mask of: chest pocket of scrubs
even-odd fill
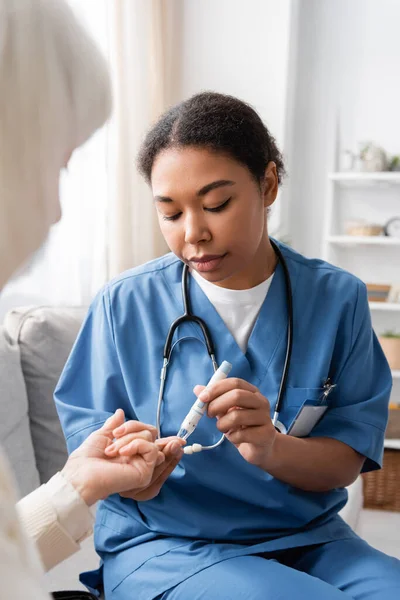
[[[287,387],[279,419],[283,422],[287,429],[289,429],[296,416],[305,403],[318,405],[318,404],[322,403],[324,388],[301,388]]]

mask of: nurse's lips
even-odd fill
[[[218,268],[220,264],[226,255],[226,254],[222,255],[206,255],[199,257],[192,257],[189,262],[193,263],[196,270],[200,272],[208,272]]]

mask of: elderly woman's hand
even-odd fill
[[[153,426],[144,424],[138,421],[131,422],[130,429],[131,435],[128,454],[123,455],[109,456],[105,453],[106,449],[113,444],[114,436],[113,431],[124,423],[125,417],[123,410],[119,409],[104,424],[100,429],[92,433],[82,445],[71,454],[62,472],[63,476],[74,486],[88,506],[114,493],[123,493],[133,489],[141,489],[149,485],[152,479],[155,468],[165,461],[165,455],[154,443],[156,436],[156,430]]]
[[[122,497],[133,499],[137,501],[146,501],[156,497],[159,493],[163,485],[182,458],[183,452],[183,447],[186,443],[184,440],[175,436],[157,439],[156,444],[164,459],[158,464],[154,470],[151,480],[142,486],[133,485],[131,489],[119,492]],[[115,443],[107,448],[106,455],[113,456],[130,456],[135,443],[134,439],[137,421],[126,421],[123,426],[114,430]]]

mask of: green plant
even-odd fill
[[[368,152],[373,144],[372,142],[364,142],[360,147],[359,157],[363,160],[365,160],[367,152]]]
[[[400,170],[400,156],[398,155],[396,155],[392,157],[389,165],[389,171],[396,171]]]
[[[388,330],[384,332],[383,332],[380,337],[389,338],[395,338],[400,339],[400,333],[398,333],[392,330]]]

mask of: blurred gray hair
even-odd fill
[[[65,0],[0,0],[0,289],[13,270],[27,258],[44,240],[50,227],[58,218],[60,209],[58,196],[59,174],[73,150],[85,142],[109,117],[111,110],[111,90],[107,66],[104,58],[86,31],[78,22]]]

